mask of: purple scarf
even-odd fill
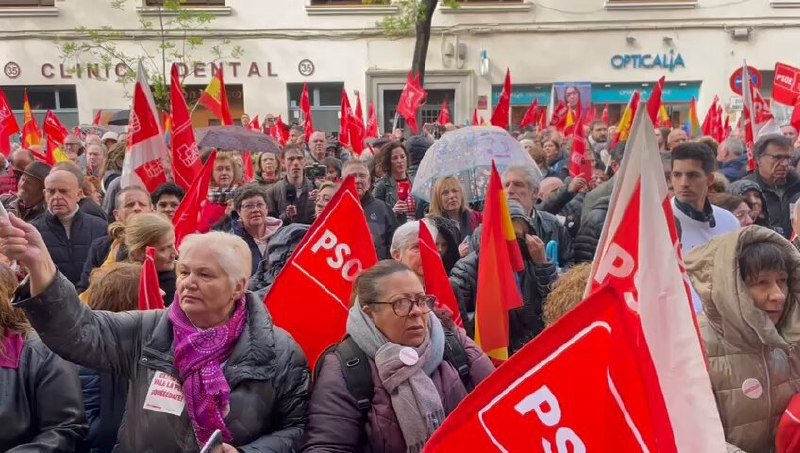
[[[216,429],[220,429],[226,442],[233,438],[224,421],[224,417],[229,413],[230,393],[231,389],[222,372],[222,364],[229,359],[235,345],[246,325],[247,314],[245,296],[236,302],[236,307],[227,324],[201,331],[194,326],[180,307],[178,294],[168,314],[173,327],[175,365],[183,382],[182,387],[187,403],[189,416],[195,431],[196,438],[201,445],[207,441]]]
[[[21,354],[24,344],[24,336],[21,334],[10,330],[6,330],[5,334],[0,340],[3,343],[0,346],[0,367],[17,370],[18,368]]]

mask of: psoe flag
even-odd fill
[[[664,407],[649,405],[647,382],[653,379],[652,363],[642,359],[641,350],[634,341],[634,333],[625,319],[626,304],[622,295],[606,287],[591,296],[519,351],[478,386],[448,417],[423,450],[430,453],[497,452],[509,453],[546,452],[626,452],[675,452],[674,444],[658,437],[658,427],[670,425]]]

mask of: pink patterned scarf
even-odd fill
[[[17,332],[6,330],[2,338],[0,338],[0,367],[11,369],[18,369],[21,354],[24,344],[24,336]]]
[[[183,382],[182,388],[187,402],[189,416],[195,431],[196,438],[201,445],[207,441],[216,429],[220,429],[226,442],[233,438],[223,419],[229,411],[230,395],[231,389],[223,374],[222,364],[228,360],[246,324],[247,314],[245,296],[236,302],[236,307],[227,324],[201,331],[192,324],[180,306],[178,294],[170,308],[168,316],[173,325],[175,365]]]

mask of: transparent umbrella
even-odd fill
[[[418,168],[413,185],[412,194],[429,202],[432,187],[438,179],[449,176],[455,176],[461,181],[468,202],[484,200],[489,181],[492,160],[494,160],[500,172],[512,166],[525,166],[530,168],[541,181],[541,173],[533,160],[517,141],[506,130],[493,126],[476,126],[462,128],[445,134],[428,149]]]

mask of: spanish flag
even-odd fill
[[[515,273],[523,270],[524,266],[511,221],[506,196],[499,173],[493,162],[491,177],[487,193],[483,221],[483,229],[479,259],[475,322],[475,341],[489,357],[501,361],[507,360],[509,356],[509,310],[522,307],[523,303]]]
[[[658,120],[659,120],[657,125],[660,125],[665,127],[669,127],[670,123],[670,117],[666,107],[663,103],[659,109]]]
[[[221,120],[223,126],[233,125],[233,123],[227,98],[222,68],[220,68],[216,75],[212,79],[200,97],[199,102]]]
[[[70,160],[65,153],[59,146],[56,142],[48,137],[46,144],[46,148],[45,163],[51,166],[54,166],[62,162],[70,162]]]
[[[564,131],[564,135],[567,136],[573,135],[576,122],[576,115],[572,107],[569,107],[566,119],[566,125]]]
[[[22,135],[22,144],[25,149],[35,145],[40,145],[42,141],[42,132],[36,120],[33,116],[27,94],[27,90],[24,91],[24,121]]]
[[[623,113],[622,117],[619,122],[618,127],[617,134],[610,148],[611,150],[618,142],[626,142],[629,137],[634,117],[639,105],[641,97],[640,92],[635,91],[632,96],[630,101]]]

